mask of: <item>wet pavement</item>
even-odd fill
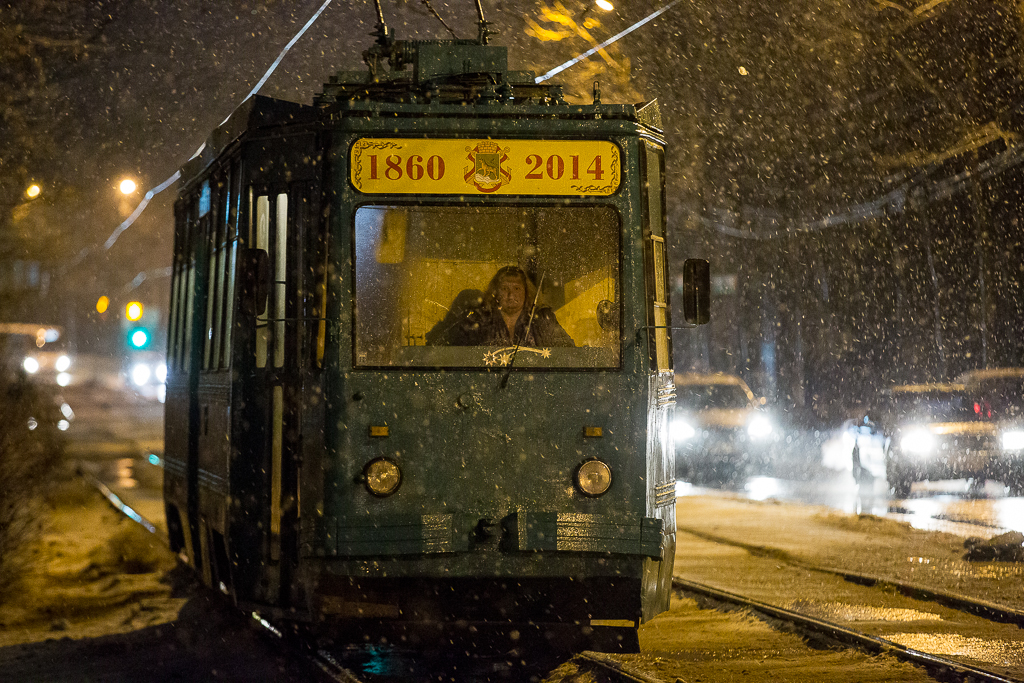
[[[866,475],[858,483],[848,470],[836,471],[817,466],[812,452],[805,467],[784,469],[801,472],[802,477],[757,475],[747,477],[741,481],[717,487],[698,487],[684,481],[677,482],[677,495],[699,494],[704,491],[726,491],[755,501],[776,500],[823,506],[850,514],[868,514],[906,522],[917,528],[954,534],[959,536],[988,538],[1010,531],[1024,531],[1024,497],[1013,497],[1002,483],[991,480],[979,483],[962,480],[914,483],[910,497],[903,499],[891,497],[885,478]]]
[[[103,386],[73,386],[63,389],[64,398],[74,410],[75,418],[67,433],[66,455],[79,469],[106,485],[123,504],[158,530],[166,532],[162,498],[163,404],[130,391]]]

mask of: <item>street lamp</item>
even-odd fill
[[[137,188],[136,184],[133,180],[129,178],[125,178],[120,182],[119,189],[121,193],[125,195],[129,195],[135,192]]]
[[[26,189],[25,194],[29,199],[33,199],[39,196],[41,192],[41,187],[37,184],[32,184]]]

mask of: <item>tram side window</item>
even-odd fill
[[[196,260],[196,243],[200,225],[199,214],[201,201],[199,195],[193,194],[182,201],[177,210],[177,217],[173,290],[169,348],[170,356],[168,364],[171,369],[179,372],[188,368],[191,360],[191,338],[192,333]]]
[[[620,366],[620,218],[615,208],[595,206],[555,207],[471,207],[461,206],[364,206],[355,214],[355,364],[369,366],[486,367],[506,364],[515,350],[517,366],[547,367],[612,368]],[[528,279],[518,320],[503,316],[498,304],[498,271],[508,266],[523,271]]]
[[[230,356],[231,303],[233,298],[233,286],[237,252],[236,243],[236,213],[232,209],[232,202],[237,201],[231,187],[231,173],[217,175],[211,185],[211,197],[209,217],[205,223],[208,227],[204,236],[207,261],[207,299],[204,341],[204,370],[219,370],[228,368]]]
[[[260,368],[267,367],[268,363],[277,368],[283,367],[286,361],[288,268],[289,216],[289,196],[286,192],[273,195],[261,195],[256,198],[254,229],[251,241],[255,248],[264,250],[270,255],[271,269],[270,295],[266,307],[256,314],[256,366]]]

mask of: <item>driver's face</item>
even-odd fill
[[[517,315],[522,309],[525,302],[525,288],[523,283],[519,277],[513,276],[505,276],[501,280],[498,286],[496,294],[498,305],[502,312],[508,315]]]

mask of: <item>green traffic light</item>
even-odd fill
[[[137,349],[142,349],[149,345],[150,339],[150,334],[148,330],[144,328],[134,328],[130,333],[128,337],[128,342],[131,347]]]

